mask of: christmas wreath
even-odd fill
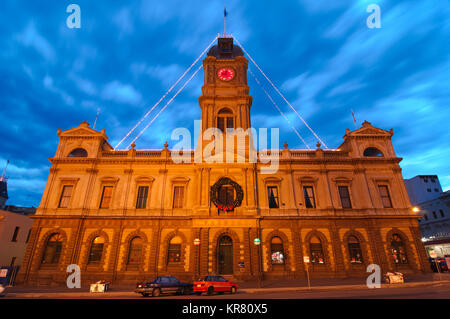
[[[232,211],[235,207],[239,207],[241,205],[243,198],[243,192],[242,188],[239,184],[228,178],[222,177],[211,187],[210,192],[210,196],[211,200],[218,209],[226,212],[228,211]],[[235,199],[231,205],[226,205],[226,203],[221,203],[218,198],[219,189],[225,185],[229,185],[233,187],[235,191],[236,195]]]

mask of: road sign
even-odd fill
[[[254,240],[254,244],[256,245],[260,245],[260,241],[261,242],[259,238],[255,238]]]
[[[200,245],[200,241],[201,243],[200,239],[196,238],[194,241],[194,245]]]
[[[303,259],[304,259],[304,263],[310,263],[310,257],[308,256],[304,256]]]

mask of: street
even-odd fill
[[[356,299],[402,299],[406,298],[419,299],[450,299],[450,283],[436,283],[428,285],[424,285],[412,287],[405,287],[395,286],[386,288],[372,289],[335,289],[304,291],[274,291],[269,289],[265,292],[258,292],[250,293],[239,291],[235,294],[215,294],[211,296],[198,296],[194,294],[188,295],[163,295],[157,298],[151,297],[144,297],[131,291],[98,293],[86,294],[78,294],[74,292],[70,294],[64,293],[37,293],[9,293],[3,298],[8,299],[26,298],[27,299],[43,298],[60,299],[76,299],[81,298],[96,299],[142,299],[155,300],[184,299],[188,300],[193,299],[323,299],[331,298]]]

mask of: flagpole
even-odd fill
[[[353,111],[351,108],[351,111],[354,123],[355,127],[356,130],[357,128],[357,126],[355,116]]]
[[[224,5],[224,37],[226,37],[226,17],[227,13],[226,11],[226,7]]]

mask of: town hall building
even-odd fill
[[[306,267],[312,277],[342,278],[368,275],[366,271],[368,264],[378,264],[384,272],[420,273],[428,272],[430,268],[421,238],[417,213],[413,212],[399,164],[401,160],[395,153],[391,140],[393,133],[373,126],[366,120],[358,130],[346,130],[341,146],[334,150],[323,149],[319,143],[314,150],[289,150],[287,143],[281,150],[271,150],[267,155],[277,158],[278,169],[273,172],[263,172],[262,168],[271,164],[261,162],[260,150],[254,151],[251,133],[246,137],[241,160],[237,151],[233,153],[234,161],[211,161],[197,155],[210,146],[211,140],[218,142],[223,137],[215,135],[210,140],[200,139],[196,149],[187,154],[190,161],[177,162],[166,142],[162,150],[137,150],[134,145],[128,150],[116,150],[109,144],[105,130],[95,131],[85,122],[74,128],[64,131],[58,130],[59,144],[53,157],[46,187],[35,215],[23,263],[16,281],[29,285],[65,285],[68,265],[79,264],[83,284],[101,280],[124,284],[151,279],[159,275],[171,275],[183,280],[191,280],[210,274],[219,274],[237,281],[263,279],[289,279],[306,278]],[[234,43],[232,37],[220,37],[203,61],[204,83],[199,101],[201,112],[201,134],[212,128],[223,131],[240,128],[247,132],[251,125],[250,109],[252,105],[247,78],[248,61],[242,49]],[[256,161],[249,161],[252,152],[256,152]]]

